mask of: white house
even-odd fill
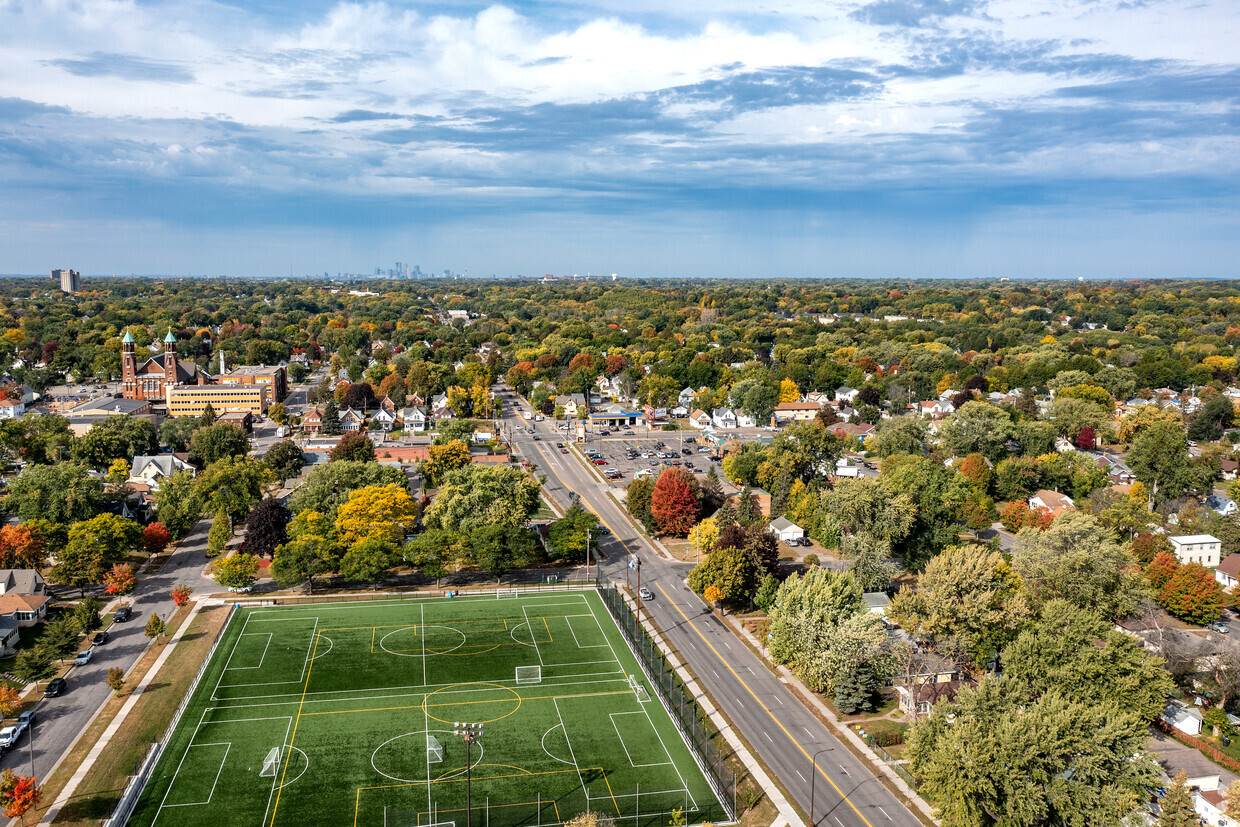
[[[711,427],[712,423],[712,419],[710,415],[699,409],[695,409],[688,417],[690,425],[695,428],[704,429]]]
[[[821,410],[821,406],[811,402],[786,402],[777,404],[774,408],[774,419],[781,422],[792,421],[808,422],[814,420]]]
[[[777,537],[782,542],[786,542],[790,540],[800,540],[805,534],[804,530],[784,517],[780,517],[770,522],[769,531]]]
[[[372,417],[372,421],[378,423],[382,431],[388,432],[392,430],[397,420],[397,416],[394,412],[381,407]]]
[[[1167,703],[1159,717],[1167,724],[1189,735],[1196,736],[1200,734],[1203,722],[1202,713],[1194,707],[1173,699]]]
[[[1196,563],[1212,569],[1219,566],[1221,553],[1221,540],[1211,535],[1186,535],[1168,538],[1172,545],[1175,555],[1181,564]]]
[[[949,415],[955,412],[954,404],[947,400],[930,400],[910,404],[909,409],[925,417],[944,416]]]
[[[425,431],[427,426],[427,416],[425,410],[418,406],[410,406],[402,409],[401,416],[405,430],[419,433]]]
[[[1045,510],[1056,516],[1068,510],[1075,510],[1075,503],[1069,496],[1053,491],[1043,489],[1037,491],[1028,500],[1028,505],[1032,508]]]
[[[841,386],[835,390],[835,398],[837,402],[852,404],[855,400],[859,392],[858,390],[847,386]]]
[[[577,418],[584,418],[586,411],[586,401],[583,394],[568,394],[556,397],[556,404],[562,408],[566,417]]]
[[[26,405],[23,401],[17,400],[6,399],[0,403],[0,419],[15,419],[23,415],[26,409]]]
[[[831,401],[827,393],[819,391],[812,391],[806,394],[803,401],[808,403],[812,403],[821,407],[827,404]]]
[[[1194,806],[1203,824],[1216,825],[1223,827],[1240,827],[1240,822],[1225,815],[1226,801],[1225,794],[1216,789],[1193,788],[1193,800]]]
[[[161,480],[169,478],[178,471],[188,471],[193,477],[197,470],[190,464],[171,454],[134,456],[128,482],[138,484],[145,484],[153,491],[159,490]]]
[[[1230,554],[1224,558],[1214,570],[1215,579],[1226,590],[1231,590],[1240,580],[1240,554]]]
[[[697,393],[692,387],[687,386],[680,391],[677,400],[678,404],[688,408],[692,406]]]
[[[1217,496],[1212,494],[1206,498],[1206,506],[1223,516],[1230,516],[1236,513],[1240,508],[1235,501],[1229,498]]]
[[[737,416],[733,411],[727,408],[716,408],[712,413],[712,423],[717,428],[725,429],[737,427]]]
[[[746,413],[738,411],[736,414],[736,423],[738,427],[752,428],[757,426],[757,420],[752,416]]]

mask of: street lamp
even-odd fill
[[[484,723],[472,723],[454,722],[454,734],[464,739],[467,751],[466,767],[467,773],[467,822],[466,827],[472,827],[471,779],[472,761],[472,742],[482,739],[484,732]]]
[[[816,758],[822,753],[826,751],[833,751],[834,747],[827,747],[817,750],[813,755],[811,760],[813,768],[811,779],[811,797],[810,820],[810,827],[815,827],[816,823],[814,819],[815,807],[815,795],[816,779],[818,772]]]

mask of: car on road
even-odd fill
[[[1208,628],[1213,631],[1220,634],[1229,634],[1229,627],[1221,622],[1214,622],[1207,625]]]
[[[877,470],[877,466],[872,462],[865,462],[864,465],[867,469],[872,470]]]
[[[653,600],[653,595],[649,589],[643,586],[639,590],[639,596],[644,600]]]
[[[44,693],[44,698],[49,698],[58,697],[66,691],[67,687],[67,680],[61,676],[52,680],[49,684]]]
[[[129,606],[122,606],[115,611],[113,619],[115,623],[120,623],[129,620],[132,616],[132,608]]]
[[[78,653],[74,660],[74,666],[82,666],[89,663],[93,654],[93,648],[88,648]]]
[[[14,747],[23,732],[24,728],[16,724],[3,727],[0,731],[0,754]]]
[[[99,630],[94,636],[92,640],[92,646],[100,645],[107,642],[109,635],[106,630]]]
[[[569,450],[566,448],[560,448],[560,453],[564,454],[568,454]]]
[[[624,430],[624,435],[628,436],[629,435],[635,435],[635,432],[632,430],[626,430],[625,432]]]
[[[565,447],[563,443],[561,442],[556,442],[556,447],[559,448],[563,448]]]

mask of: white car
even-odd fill
[[[25,728],[23,725],[16,724],[3,727],[0,731],[0,752],[6,751],[14,746],[20,737]]]
[[[74,660],[74,666],[80,666],[85,665],[89,663],[93,654],[93,648],[89,648],[78,653]]]

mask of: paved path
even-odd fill
[[[543,428],[539,442],[526,433],[516,433],[517,419],[505,423],[513,425],[515,448],[548,475],[547,489],[560,503],[567,504],[569,492],[576,492],[611,532],[599,546],[608,559],[603,565],[605,574],[619,581],[631,575],[625,564],[628,553],[636,553],[642,560],[642,584],[651,590],[655,599],[644,602],[644,608],[664,632],[667,640],[700,678],[741,735],[808,814],[812,796],[817,827],[917,827],[921,822],[876,778],[867,764],[856,758],[780,679],[773,674],[705,605],[683,582],[691,565],[666,560],[643,535],[638,534],[600,480],[571,454],[561,454]],[[515,405],[510,391],[504,409],[510,413],[524,405]]]
[[[201,594],[216,590],[215,582],[200,575],[205,563],[205,547],[211,519],[204,519],[198,523],[157,575],[139,575],[139,584],[134,594],[129,596],[135,613],[129,622],[109,626],[110,640],[97,648],[90,663],[81,667],[73,667],[67,675],[68,689],[62,697],[40,700],[35,708],[36,719],[32,735],[24,735],[15,747],[0,758],[0,767],[12,768],[26,775],[31,772],[33,739],[33,769],[37,778],[44,779],[87,727],[112,692],[104,683],[109,668],[119,667],[128,672],[147,648],[149,641],[142,632],[150,612],[156,612],[166,618],[174,608],[169,596],[175,584],[185,583]]]

